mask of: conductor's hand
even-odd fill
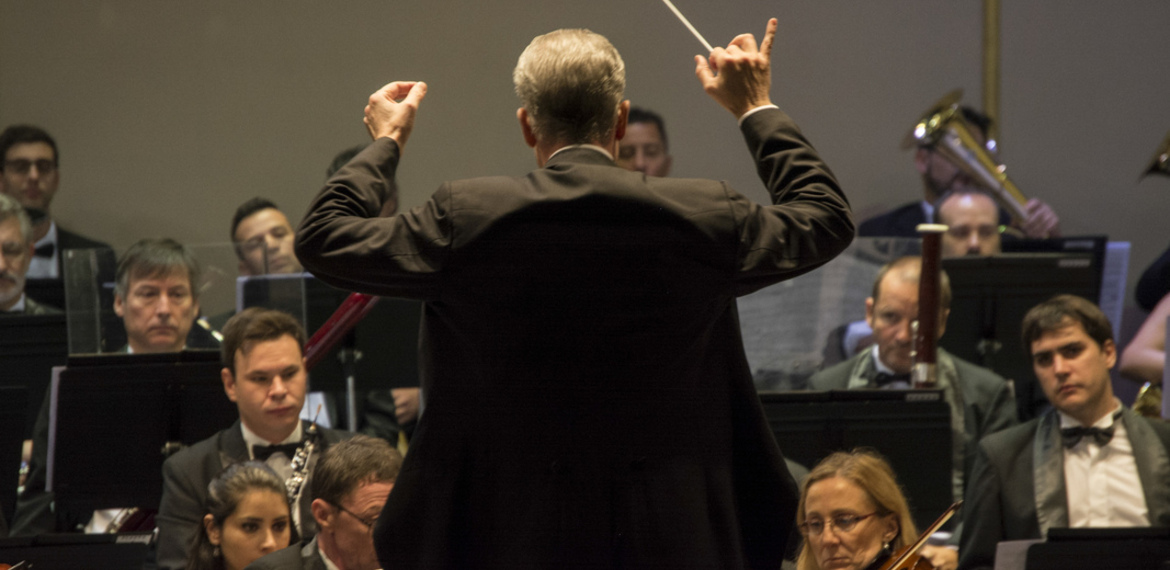
[[[364,122],[371,136],[375,140],[384,137],[392,138],[397,142],[401,153],[412,130],[415,117],[418,108],[427,91],[427,85],[422,82],[405,81],[389,83],[370,96],[368,104],[365,108]]]
[[[695,55],[696,73],[706,93],[727,109],[738,119],[746,112],[759,106],[772,104],[770,97],[770,57],[778,21],[774,18],[768,21],[765,34],[758,48],[754,37],[750,34],[742,34],[733,39],[726,48],[717,47],[706,57]]]

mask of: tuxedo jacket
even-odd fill
[[[163,492],[156,521],[158,529],[157,560],[159,568],[180,570],[184,568],[193,535],[202,531],[202,518],[206,514],[207,484],[229,464],[248,460],[249,455],[238,419],[232,426],[171,456],[163,464]],[[311,539],[316,532],[316,526],[310,509],[312,477],[311,470],[299,500],[302,539]],[[328,429],[321,429],[318,449],[311,460],[310,471],[317,457],[330,445],[352,436],[350,432]],[[310,424],[303,421],[303,427],[306,431]]]
[[[245,570],[328,570],[319,551],[316,538],[306,544],[299,542],[264,556],[245,567]]]
[[[411,448],[374,534],[380,560],[388,568],[452,568],[655,567],[730,568],[779,567],[798,498],[751,381],[734,308],[735,297],[811,270],[843,251],[855,233],[848,205],[830,172],[785,113],[770,108],[747,117],[741,129],[774,205],[759,205],[717,181],[654,178],[619,168],[601,152],[581,147],[564,149],[527,176],[484,178],[445,183],[424,205],[396,216],[380,218],[384,203],[396,200],[394,178],[399,152],[393,139],[376,140],[334,176],[315,200],[297,232],[297,258],[323,281],[348,290],[424,300],[419,363],[427,407],[415,430]]]
[[[1057,411],[1049,411],[1044,415],[1019,426],[992,435],[980,442],[963,510],[964,530],[960,545],[960,569],[992,568],[998,541],[1044,538],[1051,527],[1068,527],[1068,501],[1065,490],[1062,446]],[[1152,527],[1170,527],[1170,426],[1163,422],[1147,420],[1124,408],[1121,416],[1130,440]]]
[[[963,483],[970,481],[978,442],[984,437],[1017,424],[1015,401],[1007,381],[992,371],[959,358],[940,348],[937,355],[939,382],[952,409],[956,428],[961,428],[962,437],[956,439],[955,466],[963,475]],[[849,359],[814,374],[808,382],[811,390],[843,390],[849,388],[851,378],[865,375],[874,370],[871,350],[867,349]],[[957,394],[951,389],[953,385],[960,387]],[[958,497],[963,497],[963,490],[958,488]]]

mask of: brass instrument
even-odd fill
[[[1009,213],[1018,224],[1027,219],[1026,204],[1028,200],[1006,174],[1006,167],[998,162],[983,145],[977,142],[961,112],[958,102],[962,95],[962,90],[955,90],[945,96],[922,117],[904,139],[903,148],[928,147],[943,155],[960,168],[978,185],[988,191],[997,204]]]
[[[1170,176],[1170,132],[1168,132],[1166,137],[1158,148],[1150,163],[1142,174],[1141,178],[1153,174],[1158,174]]]

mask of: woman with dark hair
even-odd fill
[[[203,520],[203,530],[193,538],[187,565],[187,570],[241,570],[255,560],[269,553],[287,547],[291,539],[291,515],[284,482],[264,463],[255,460],[229,465],[208,485],[207,513]]]

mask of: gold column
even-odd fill
[[[999,0],[983,0],[984,17],[983,28],[983,83],[982,88],[983,112],[993,120],[988,136],[998,141],[999,97],[1000,40],[999,35],[1000,29]]]

